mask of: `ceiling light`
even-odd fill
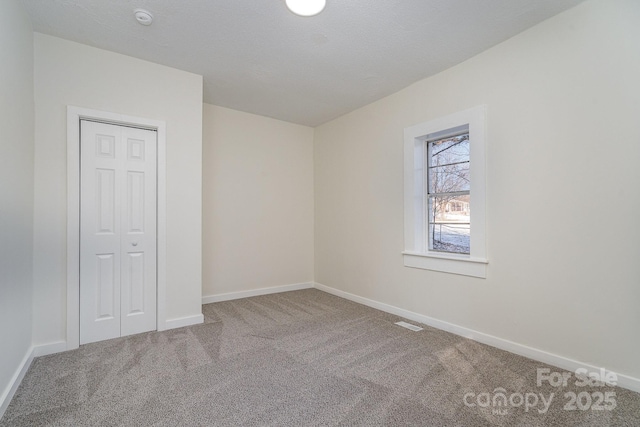
[[[286,4],[290,11],[297,15],[307,17],[316,15],[323,11],[326,4],[326,0],[286,0]]]
[[[153,21],[153,15],[149,12],[147,10],[141,9],[135,9],[134,12],[135,19],[141,24],[147,26],[151,25]]]

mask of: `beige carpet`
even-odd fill
[[[416,333],[393,324],[400,318],[313,289],[204,305],[205,324],[163,332],[154,332],[87,345],[77,350],[35,359],[3,418],[0,426],[234,426],[305,426],[358,425],[483,426],[490,425],[509,426],[640,426],[640,394],[613,387],[578,387],[573,377],[566,387],[536,386],[537,367],[560,373],[558,369],[428,327]],[[582,396],[573,411],[564,408],[572,403],[566,392]],[[554,396],[545,413],[542,398],[547,401],[553,392]]]

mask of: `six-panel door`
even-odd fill
[[[80,277],[80,344],[148,331],[156,329],[156,131],[82,120],[81,126]]]

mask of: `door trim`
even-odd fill
[[[79,348],[80,338],[80,297],[79,293],[80,281],[80,121],[84,119],[122,126],[130,126],[157,131],[157,300],[156,325],[158,331],[167,329],[166,324],[166,122],[67,105],[67,281],[66,340],[67,350]]]

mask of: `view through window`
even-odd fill
[[[428,246],[430,250],[444,252],[466,254],[470,254],[470,169],[469,132],[426,142],[427,146],[427,189],[428,205],[427,220]]]

